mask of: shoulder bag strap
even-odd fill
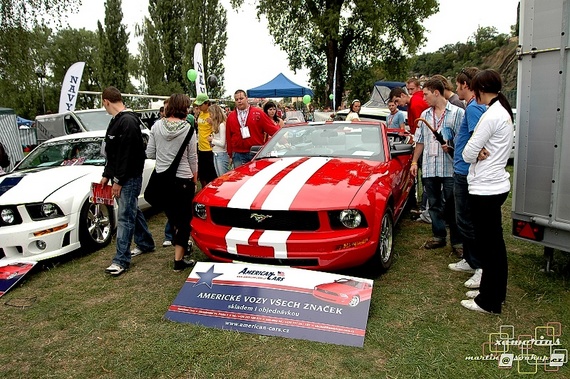
[[[173,170],[173,171],[177,170],[178,167],[183,154],[194,132],[194,128],[190,125],[189,130],[176,156],[172,162],[168,170]]]

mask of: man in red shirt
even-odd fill
[[[411,78],[406,83],[406,87],[408,91],[408,95],[402,88],[395,88],[391,90],[389,97],[390,100],[394,101],[397,106],[407,106],[407,116],[410,133],[414,135],[417,125],[415,120],[420,117],[422,112],[430,106],[425,101],[423,97],[423,91],[417,78]]]
[[[242,90],[237,90],[234,94],[236,109],[229,114],[226,123],[226,133],[227,151],[235,169],[236,168],[248,162],[253,158],[254,154],[250,153],[251,146],[262,146],[265,142],[266,135],[272,136],[279,130],[279,126],[274,123],[261,108],[254,107],[249,105],[246,92]]]

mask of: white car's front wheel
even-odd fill
[[[82,247],[91,250],[96,250],[108,245],[112,239],[113,227],[112,207],[101,204],[93,204],[87,201],[86,201],[81,210],[80,219],[79,239]]]

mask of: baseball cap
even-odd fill
[[[194,100],[194,104],[198,105],[202,105],[204,102],[209,101],[209,98],[207,94],[205,93],[202,93],[198,94],[195,101]]]

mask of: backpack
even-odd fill
[[[9,166],[10,164],[10,159],[8,154],[3,144],[0,141],[0,167],[4,168]]]

